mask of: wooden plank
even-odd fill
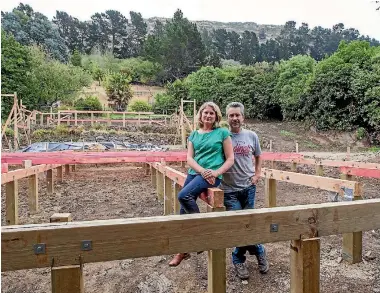
[[[6,183],[6,221],[7,225],[18,225],[18,220],[19,222],[18,215],[18,181],[16,180],[11,182]]]
[[[312,165],[318,165],[334,167],[351,167],[355,168],[372,169],[376,169],[380,170],[380,164],[376,163],[368,163],[352,161],[342,161],[330,160],[310,159],[306,159],[302,157],[296,158],[288,158],[282,157],[284,158],[274,158],[273,160],[280,162],[291,162],[299,164]]]
[[[65,175],[69,175],[70,173],[70,165],[66,164],[65,167]]]
[[[297,173],[271,169],[263,168],[261,175],[264,178],[276,179],[277,180],[316,188],[320,189],[325,190],[336,192],[343,197],[345,191],[344,188],[352,190],[356,194],[361,193],[362,188],[362,184],[354,181],[345,180],[304,174]]]
[[[320,238],[312,238],[311,239],[293,240],[291,243],[291,288],[290,293],[320,293]]]
[[[10,171],[7,173],[2,174],[1,179],[1,184],[3,184],[26,177],[44,172],[57,167],[60,165],[51,164],[47,164],[49,165],[39,165],[35,166],[25,169],[20,169],[12,171]]]
[[[208,293],[221,293],[226,292],[226,248],[213,250],[208,251]],[[211,212],[218,212],[225,211],[225,207],[221,208],[212,208]]]
[[[277,181],[275,179],[265,178],[265,206],[269,208],[270,207],[276,207],[277,204],[276,203],[277,185]]]
[[[26,168],[24,169],[32,167],[32,160],[24,160],[22,164],[23,168]]]
[[[340,167],[340,172],[344,174],[352,175],[361,177],[374,178],[380,179],[380,169],[367,169],[363,168],[345,167]]]
[[[164,176],[158,169],[156,174],[157,190],[157,197],[159,201],[163,201],[164,197]]]
[[[38,198],[38,174],[33,174],[35,175],[30,175],[28,178],[28,203],[29,209],[31,213],[35,213],[38,212],[39,207]]]
[[[51,267],[51,258],[54,257],[56,265],[73,265],[78,264],[78,255],[82,255],[86,263],[107,261],[131,258],[174,254],[182,251],[193,252],[220,249],[238,246],[298,239],[301,235],[312,237],[318,233],[318,237],[378,229],[380,221],[380,199],[370,199],[360,201],[316,204],[285,207],[266,208],[224,212],[121,219],[63,223],[52,223],[17,226],[6,226],[2,227],[1,267],[3,271],[47,267]],[[34,254],[33,245],[39,243],[44,243],[46,247],[46,254],[38,255]],[[82,251],[79,244],[84,240],[92,240],[92,251]],[[278,224],[278,232],[271,232],[270,228],[271,224]]]
[[[51,270],[51,279],[52,293],[84,293],[83,268],[79,265],[71,265],[73,266],[53,267]]]

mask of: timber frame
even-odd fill
[[[45,267],[51,267],[52,287],[53,292],[68,292],[63,289],[66,280],[70,280],[69,292],[84,292],[82,266],[86,263],[169,254],[186,251],[190,252],[208,251],[208,293],[226,292],[226,248],[248,244],[290,241],[291,260],[291,292],[315,293],[320,291],[320,237],[343,234],[343,258],[351,263],[360,262],[362,253],[362,231],[380,228],[380,199],[355,201],[362,198],[362,185],[351,178],[339,179],[283,171],[264,167],[261,174],[265,181],[266,208],[241,211],[225,211],[223,191],[217,188],[211,188],[199,197],[206,203],[207,214],[178,215],[180,207],[177,196],[187,178],[185,174],[169,166],[170,162],[183,162],[186,158],[184,152],[144,152],[143,157],[141,152],[87,153],[71,152],[59,152],[60,159],[53,153],[25,153],[9,154],[1,158],[9,163],[2,163],[2,184],[6,184],[7,226],[2,227],[2,271],[7,271]],[[152,185],[156,188],[158,200],[164,205],[163,216],[154,217],[95,221],[71,222],[71,214],[54,214],[48,224],[18,225],[17,214],[17,181],[23,178],[29,178],[29,204],[31,211],[38,212],[38,173],[47,172],[48,192],[54,193],[53,183],[54,177],[53,170],[57,169],[58,180],[63,180],[63,167],[68,174],[71,164],[74,171],[76,164],[125,163],[142,163],[146,176],[151,175]],[[347,201],[341,202],[302,205],[287,207],[276,207],[276,184],[277,180],[335,192]],[[288,161],[304,159],[300,154],[263,153],[264,160],[271,162],[277,160]],[[12,171],[8,171],[8,165],[21,163],[24,168]],[[229,237],[230,230],[233,230],[236,237]],[[8,222],[8,217],[14,219]]]

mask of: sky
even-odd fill
[[[353,27],[359,30],[362,35],[368,35],[373,38],[380,40],[380,11],[376,11],[376,5],[374,0],[232,0],[158,0],[86,0],[25,0],[21,2],[30,5],[34,10],[42,13],[50,19],[54,16],[57,10],[64,11],[80,20],[89,20],[92,14],[109,10],[118,10],[128,18],[130,11],[140,12],[145,19],[153,16],[171,18],[177,9],[181,9],[185,17],[191,20],[208,20],[226,22],[255,22],[259,24],[274,24],[281,25],[290,20],[297,21],[297,26],[304,22],[308,23],[309,27],[320,26],[330,28],[335,24],[342,22],[346,28]],[[2,11],[10,11],[19,4],[21,0],[2,0],[0,6]]]

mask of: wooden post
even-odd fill
[[[324,174],[323,167],[324,166],[320,164],[316,164],[316,175],[319,176],[323,176]]]
[[[81,265],[70,265],[72,266],[52,267],[51,274],[51,279],[52,293],[84,293],[84,289],[83,272]],[[55,213],[50,218],[50,223],[59,222],[71,222],[72,218],[70,213]]]
[[[178,184],[174,182],[173,195],[173,202],[174,214],[180,214],[180,204],[178,198],[178,193],[180,192],[181,188],[182,187]]]
[[[157,188],[157,182],[156,177],[157,171],[152,165],[150,166],[151,172],[151,182],[153,187],[156,188]]]
[[[270,140],[270,152],[272,152],[272,149],[273,145],[272,140]]]
[[[51,170],[47,170],[47,193],[49,194],[53,194],[54,192],[54,184],[53,169],[49,169]]]
[[[291,288],[291,293],[320,293],[320,238],[312,238],[310,239],[295,240],[291,241]]]
[[[125,119],[125,114],[123,111],[123,126],[124,128],[126,124]]]
[[[208,251],[208,293],[219,293],[226,292],[226,249],[218,249],[214,250]],[[219,212],[227,210],[225,207],[208,207],[207,212]],[[212,192],[215,200],[215,197],[224,197],[224,194],[222,190]],[[223,199],[216,199],[215,202],[218,202]]]
[[[70,173],[70,166],[71,165],[67,164],[65,166],[65,175],[69,175]]]
[[[265,178],[265,206],[268,207],[276,207],[276,189],[277,191],[276,181],[275,179]]]
[[[91,126],[93,126],[94,122],[94,114],[95,113],[91,112]]]
[[[62,113],[58,112],[57,125],[60,125],[61,119],[61,114]]]
[[[172,182],[173,183],[171,179],[165,176],[165,173],[164,175],[164,215],[168,215],[172,214],[172,204],[173,186]]]
[[[72,172],[75,172],[76,170],[76,164],[73,164],[72,167]]]
[[[18,225],[19,220],[18,219],[18,182],[19,181],[16,180],[6,183],[6,221],[7,225]]]
[[[343,241],[342,258],[348,262],[352,264],[358,263],[362,261],[362,231],[357,231],[359,232],[348,233],[344,233],[343,236]],[[352,180],[352,175],[346,174],[341,174],[341,179],[346,180]],[[361,198],[361,194],[359,193],[354,191],[354,200],[360,200]]]
[[[110,112],[107,113],[108,126],[111,126],[111,121]]]
[[[74,115],[74,125],[77,126],[77,112],[75,112]]]
[[[34,213],[38,211],[38,174],[33,174],[28,177],[28,201],[29,209],[31,213]],[[23,162],[23,166],[24,168],[28,168],[32,167],[32,161],[30,160],[24,160]]]
[[[163,173],[162,175],[158,169],[157,172],[156,178],[157,182],[157,193],[158,199],[159,201],[163,201],[164,197],[164,179],[165,175]],[[162,159],[161,161],[161,165],[165,165],[165,163]]]
[[[296,162],[292,162],[291,165],[291,171],[293,172],[297,172],[297,163]]]
[[[57,182],[63,182],[63,167],[62,165],[58,167],[57,168]]]
[[[52,293],[84,293],[84,288],[83,273],[82,269],[80,265],[70,265],[72,266],[53,267],[51,271],[51,275]]]
[[[296,153],[300,152],[299,151],[299,145],[297,141],[296,143]]]
[[[144,164],[145,175],[150,175],[150,171],[149,164],[147,163]]]

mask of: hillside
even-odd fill
[[[199,31],[206,30],[211,31],[215,29],[225,29],[228,31],[234,31],[241,34],[246,30],[255,32],[258,37],[261,31],[265,33],[265,38],[261,38],[259,42],[264,42],[268,39],[275,38],[280,35],[281,29],[284,27],[281,25],[272,25],[258,24],[254,22],[229,22],[207,21],[208,20],[202,21],[195,21],[189,20],[197,24]],[[159,17],[154,17],[143,20],[147,23],[148,29],[148,34],[153,30],[155,22],[158,20],[163,23],[170,19]]]

